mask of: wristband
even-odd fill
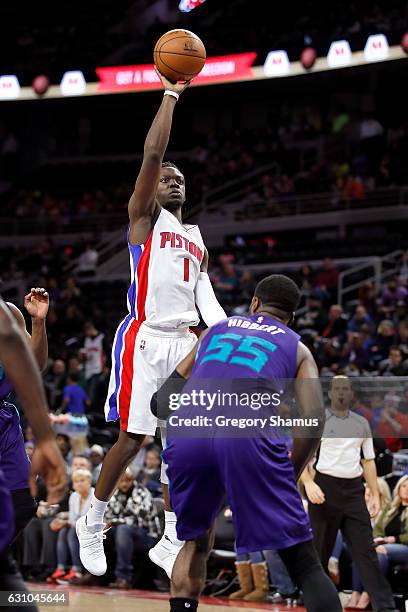
[[[169,90],[165,90],[164,95],[168,95],[174,97],[177,101],[179,98],[179,94],[176,93],[176,92]]]

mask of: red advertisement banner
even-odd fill
[[[121,91],[131,91],[147,89],[159,89],[161,84],[152,64],[146,64],[142,65],[105,67],[100,67],[95,70],[100,80],[97,90],[114,92]],[[255,60],[256,56],[255,52],[229,55],[207,58],[205,66],[199,75],[194,79],[194,83],[214,83],[220,81],[236,80],[245,77],[252,76],[252,65]]]

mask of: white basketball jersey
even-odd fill
[[[162,208],[158,218],[146,243],[141,245],[132,245],[128,243],[130,254],[131,284],[128,293],[128,312],[137,319],[153,327],[164,328],[181,328],[199,324],[199,319],[196,308],[194,291],[198,278],[205,248],[198,226],[183,226],[173,214]]]

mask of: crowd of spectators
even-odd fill
[[[226,187],[230,181],[239,181],[239,194],[234,201],[242,201],[245,206],[243,220],[258,216],[275,216],[295,210],[303,196],[313,196],[317,206],[316,194],[324,194],[326,208],[343,208],[367,202],[378,188],[390,191],[406,184],[405,169],[408,158],[408,123],[393,125],[390,118],[387,125],[371,113],[357,113],[341,107],[327,117],[316,105],[283,109],[277,115],[270,116],[265,129],[222,131],[202,136],[186,157],[176,161],[187,177],[187,210],[210,196],[209,206],[213,200],[217,205],[214,210],[219,210],[218,200],[233,195]],[[128,179],[111,184],[117,173],[111,167],[108,172],[92,169],[98,175],[99,188],[90,189],[91,173],[84,180],[83,188],[68,191],[59,184],[46,189],[37,187],[21,189],[4,194],[0,203],[2,217],[12,217],[14,223],[34,218],[46,225],[49,231],[57,228],[64,232],[75,221],[85,221],[98,215],[117,214],[116,225],[122,224],[131,190],[135,171],[135,162],[128,162]],[[262,176],[255,172],[260,166],[271,167]],[[223,188],[216,196],[211,196],[211,191]],[[61,184],[70,185],[68,174]],[[7,152],[6,159],[10,160],[11,153]]]

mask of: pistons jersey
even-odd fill
[[[204,243],[198,226],[182,225],[173,214],[162,208],[157,220],[146,243],[139,245],[128,244],[130,256],[131,283],[127,296],[127,304],[130,315],[152,327],[177,329],[197,325],[199,320],[196,308],[194,291],[199,275],[205,249]]]

